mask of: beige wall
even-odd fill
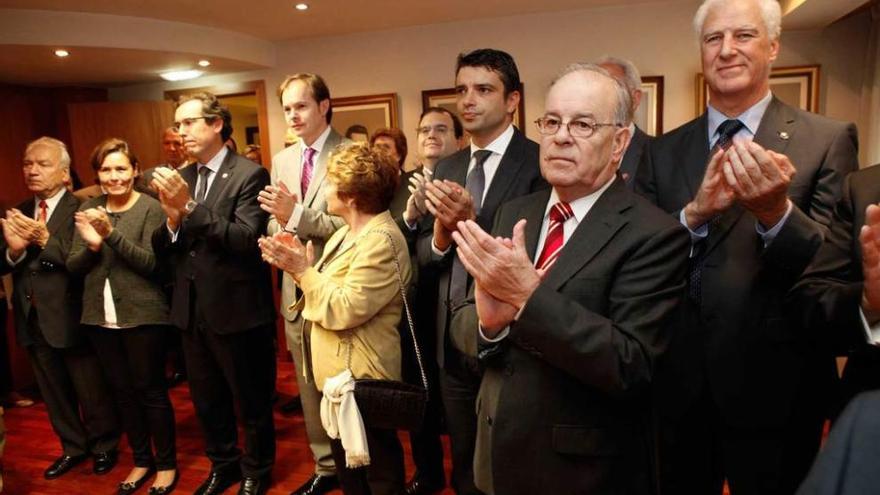
[[[455,57],[459,52],[480,47],[496,47],[507,51],[515,57],[525,86],[527,134],[534,139],[537,135],[530,123],[543,111],[543,94],[554,73],[569,62],[595,59],[606,53],[632,59],[645,75],[665,75],[664,130],[672,129],[694,117],[694,78],[699,69],[698,47],[691,26],[692,16],[699,2],[694,0],[679,0],[661,4],[604,8],[441,24],[285,43],[278,46],[277,69],[201,79],[196,82],[147,85],[110,90],[110,99],[161,99],[163,90],[216,84],[221,82],[265,79],[268,88],[276,87],[286,74],[296,72],[318,72],[326,78],[334,97],[394,92],[399,95],[400,125],[412,144],[421,107],[421,90],[453,86]],[[824,31],[785,32],[778,66],[822,64],[820,109],[825,113],[839,119],[858,120],[859,90],[864,70],[864,38],[869,29],[865,15],[853,17]],[[282,149],[284,122],[274,92],[270,89],[269,114],[272,153]]]

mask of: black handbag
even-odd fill
[[[416,334],[399,263],[397,247],[388,231],[381,231],[388,239],[392,246],[401,295],[420,373],[421,385],[410,384],[402,381],[379,379],[355,379],[354,396],[365,427],[384,429],[411,430],[419,430],[422,424],[428,399],[428,383]],[[348,366],[350,371],[352,343],[349,337],[349,347]]]

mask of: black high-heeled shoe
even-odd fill
[[[151,487],[148,492],[148,495],[167,495],[173,492],[179,480],[179,470],[175,470],[175,474],[171,484],[163,487]]]
[[[135,492],[149,479],[154,475],[156,471],[155,467],[151,466],[143,476],[134,482],[121,482],[118,486],[117,495],[129,495]]]

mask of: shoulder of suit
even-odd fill
[[[444,176],[445,170],[451,167],[457,166],[464,163],[466,167],[470,160],[470,146],[467,146],[454,153],[438,161],[434,170],[434,176]]]
[[[685,138],[689,137],[698,126],[705,123],[704,114],[672,130],[652,139],[652,146],[655,145],[661,146],[670,143],[677,142]]]

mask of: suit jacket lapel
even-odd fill
[[[495,212],[503,199],[507,197],[507,192],[518,177],[523,163],[524,154],[523,149],[526,139],[520,131],[514,127],[514,134],[501,160],[483,201],[482,211]],[[493,218],[485,218],[481,215],[478,221],[481,225],[490,226]]]
[[[685,139],[690,145],[686,152],[686,156],[682,157],[683,171],[685,178],[691,197],[695,197],[704,177],[709,158],[708,117],[708,113],[704,112],[702,116],[694,122],[694,124],[690,130],[691,135]]]
[[[599,253],[615,234],[621,228],[629,221],[622,213],[632,207],[632,198],[628,193],[624,182],[618,178],[601,196],[578,226],[566,243],[559,257],[546,276],[545,283],[553,290],[557,290],[586,264]]]
[[[328,136],[320,153],[315,160],[311,179],[308,190],[304,194],[304,199],[303,204],[308,207],[312,207],[316,197],[317,191],[321,190],[322,184],[326,177],[327,165],[330,155],[341,141],[341,137],[336,131],[331,128],[330,134]]]
[[[754,141],[765,148],[783,154],[791,138],[795,135],[795,126],[796,120],[794,112],[775,97],[773,97],[762,118],[755,136]]]
[[[537,246],[545,214],[547,204],[552,190],[549,188],[541,192],[540,196],[534,201],[525,206],[522,210],[522,214],[518,216],[527,220],[525,231],[525,246],[530,258],[534,263],[538,255],[537,250]]]
[[[205,205],[210,207],[213,206],[229,183],[229,177],[234,174],[235,164],[237,155],[231,151],[228,152],[216,174],[206,197]]]

